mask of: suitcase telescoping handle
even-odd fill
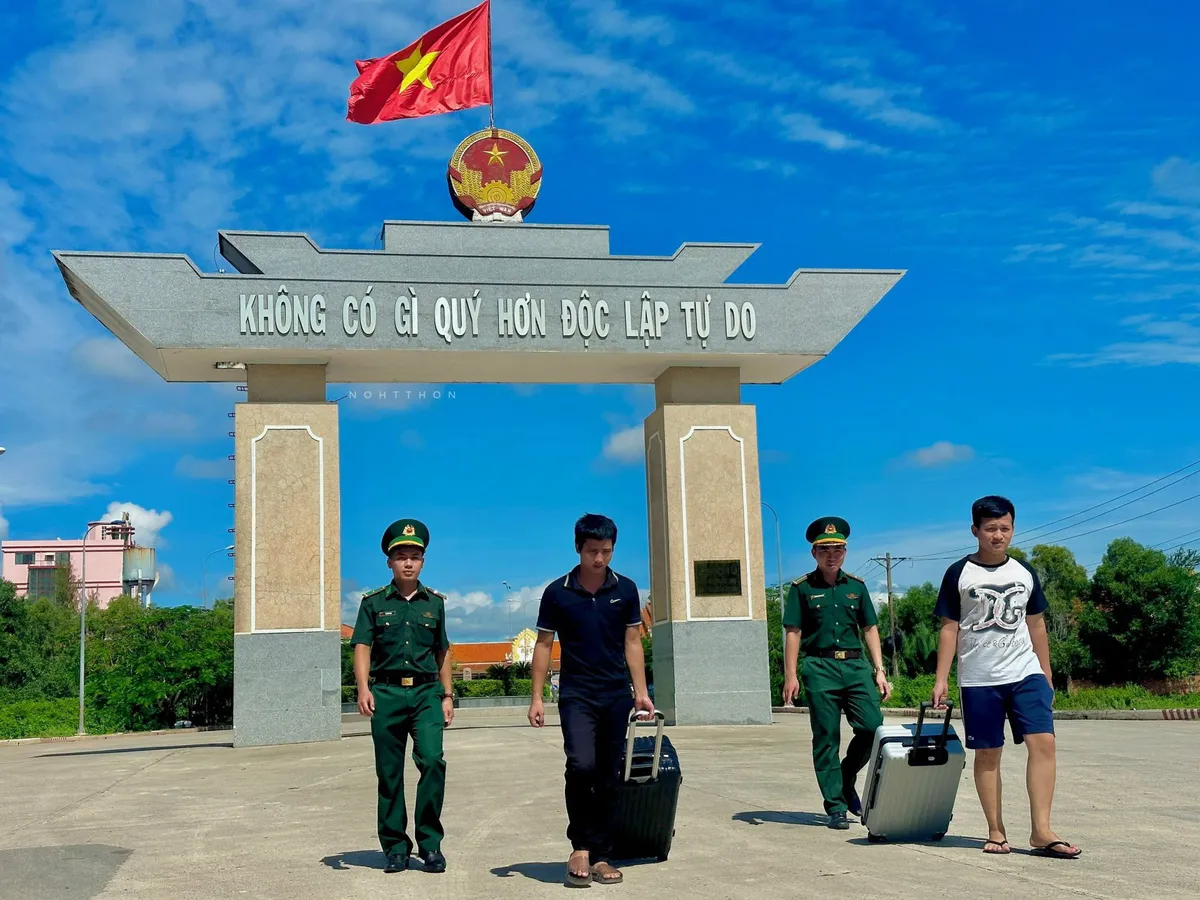
[[[631,710],[629,715],[623,778],[624,782],[630,780],[636,729],[640,721],[645,721],[641,716],[638,710]],[[634,779],[640,781],[657,779],[660,765],[665,714],[657,710],[653,714],[656,721],[656,732],[651,775],[647,778]]]
[[[942,730],[936,741],[938,747],[945,747],[948,737],[952,711],[955,705],[951,699],[945,699],[945,712]],[[919,745],[922,733],[922,727],[926,711],[935,707],[928,701],[920,702],[916,731],[914,738],[914,745]]]
[[[953,701],[946,700],[946,710],[942,729],[931,745],[922,745],[922,729],[926,710],[935,708],[931,702],[921,702],[919,710],[917,723],[912,746],[907,754],[909,766],[943,766],[950,760],[947,745]]]

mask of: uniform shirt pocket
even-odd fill
[[[416,620],[413,630],[415,640],[418,646],[425,648],[433,647],[435,645],[437,636],[437,618],[430,618],[421,617]]]

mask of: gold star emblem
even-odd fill
[[[506,150],[500,150],[497,143],[494,142],[492,148],[486,151],[489,158],[489,165],[493,163],[503,165],[503,156],[510,152]]]
[[[411,524],[405,525],[401,533],[406,536],[411,536],[415,534],[415,530]]]
[[[402,93],[413,84],[418,82],[427,88],[431,89],[435,86],[428,77],[428,71],[441,51],[433,51],[423,54],[419,43],[417,48],[408,58],[397,61],[396,66],[404,76],[397,93]]]

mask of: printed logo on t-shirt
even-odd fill
[[[970,588],[970,597],[980,602],[971,608],[961,624],[969,627],[974,632],[997,628],[1009,631],[1015,631],[1024,619],[1028,597],[1028,587],[1020,582],[1001,585],[975,585]]]

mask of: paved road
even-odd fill
[[[531,729],[516,716],[466,717],[448,734],[447,873],[384,875],[374,832],[373,746],[351,718],[342,742],[233,750],[228,733],[198,733],[0,746],[0,898],[321,898],[493,898],[561,896],[565,854],[561,743],[558,728]],[[1004,771],[1010,841],[1019,852],[1007,857],[984,856],[979,849],[985,832],[967,765],[950,834],[941,844],[869,845],[860,826],[838,833],[824,827],[808,754],[810,735],[804,717],[784,714],[773,727],[669,728],[686,774],[670,861],[627,866],[625,885],[590,889],[657,897],[717,898],[941,897],[1016,898],[1198,898],[1200,888],[1200,722],[1061,722],[1057,828],[1086,851],[1077,861],[1044,860],[1021,852],[1029,835],[1021,749],[1008,753]]]

